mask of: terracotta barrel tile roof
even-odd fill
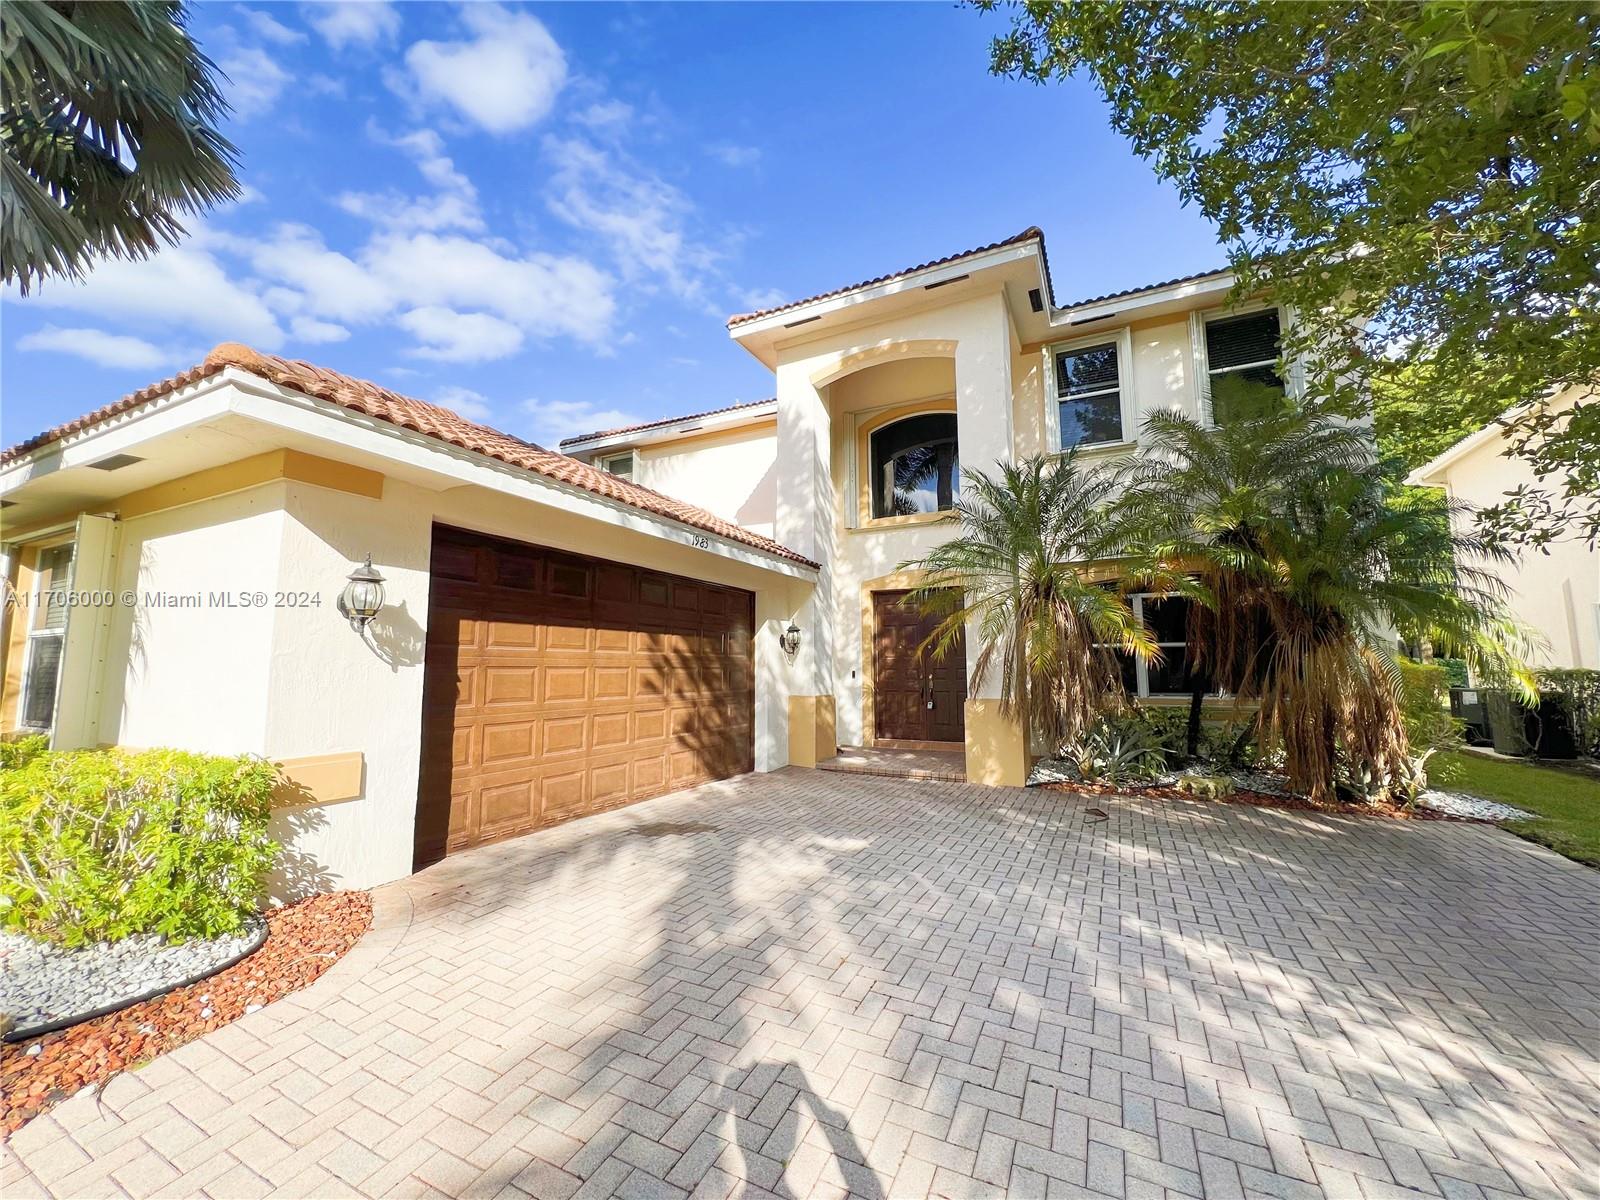
[[[1221,267],[1207,271],[1203,271],[1171,279],[1074,301],[1058,306],[1064,309],[1071,309],[1136,295],[1145,292],[1162,289],[1200,280],[1227,273],[1231,268]]]
[[[1053,292],[1044,245],[1042,230],[1034,225],[1014,236],[982,246],[950,255],[816,295],[753,312],[733,315],[726,323],[730,328],[751,321],[861,289],[874,286],[963,259],[1032,240],[1039,240],[1041,255],[1044,259],[1046,282]]]
[[[0,452],[1,467],[37,448],[89,428],[178,389],[234,367],[281,386],[626,505],[807,566],[817,565],[787,547],[699,508],[619,478],[577,460],[466,419],[448,408],[409,397],[368,381],[357,379],[302,361],[265,354],[239,343],[223,343],[211,350],[204,363]]]
[[[760,400],[741,402],[710,410],[664,418],[642,423],[587,433],[562,439],[560,445],[564,447],[599,438],[642,431],[680,422],[718,415],[775,403],[775,398],[770,397]]]

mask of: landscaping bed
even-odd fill
[[[4,1025],[3,1041],[17,1041],[75,1024],[211,976],[259,948],[268,933],[265,920],[250,916],[239,933],[172,943],[155,934],[134,935],[115,942],[100,942],[68,949],[11,932],[0,932],[0,1024]]]
[[[371,925],[371,899],[365,891],[322,894],[266,913],[267,937],[259,949],[220,972],[194,984],[53,1033],[0,1046],[0,1127],[7,1135],[85,1086],[100,1084],[119,1072],[136,1067],[310,984],[349,950]]]
[[[1232,804],[1346,816],[1434,821],[1483,820],[1479,818],[1461,816],[1423,805],[1409,807],[1390,803],[1319,803],[1292,794],[1241,789],[1228,793],[1202,796],[1171,786],[1126,784],[1114,785],[1081,781],[1046,781],[1037,785],[1045,790],[1140,799],[1179,800],[1194,802]]]

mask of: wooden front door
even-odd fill
[[[874,592],[874,618],[873,691],[876,737],[887,740],[964,742],[964,704],[966,697],[966,658],[964,638],[958,641],[942,660],[935,659],[931,651],[919,654],[919,648],[938,624],[938,620],[903,602],[908,592]]]
[[[449,854],[674,790],[753,770],[753,596],[746,591],[443,527],[435,527],[423,696],[423,744],[414,856],[418,868]]]

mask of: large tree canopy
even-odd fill
[[[213,128],[228,109],[213,77],[215,69],[185,31],[183,5],[174,0],[10,0],[0,10],[0,143],[0,272],[23,291],[45,276],[79,277],[99,257],[143,257],[183,234],[180,216],[238,196],[233,147]]]
[[[1471,429],[1497,415],[1512,414],[1512,443],[1532,464],[1541,484],[1484,515],[1495,536],[1537,543],[1570,530],[1600,538],[1600,270],[1595,223],[1600,210],[1600,3],[1348,2],[1027,3],[993,47],[993,70],[1041,82],[1083,71],[1109,101],[1112,125],[1215,224],[1233,256],[1241,294],[1269,288],[1300,315],[1285,352],[1305,354],[1310,400],[1345,412],[1365,408],[1373,394],[1412,411],[1438,405],[1438,426]],[[1561,392],[1578,402],[1563,413],[1548,405]]]

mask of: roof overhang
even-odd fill
[[[598,434],[561,442],[561,452],[576,456],[671,441],[693,434],[720,432],[768,422],[776,418],[777,400],[768,400],[718,412],[686,417],[644,427]]]
[[[1056,310],[1052,314],[1050,324],[1056,334],[1082,329],[1093,332],[1085,327],[1115,319],[1120,323],[1182,313],[1196,308],[1207,307],[1226,296],[1234,288],[1235,279],[1231,270],[1222,271],[1168,285],[1131,292]]]
[[[935,294],[941,301],[1003,289],[1024,341],[1033,326],[1042,335],[1049,325],[1050,287],[1041,237],[1034,237],[903,273],[879,282],[856,287],[731,325],[728,334],[771,370],[776,368],[779,347],[866,321],[887,318],[931,303]]]
[[[360,467],[428,490],[443,491],[469,484],[544,504],[800,580],[815,580],[816,568],[623,503],[282,386],[234,367],[227,369],[25,453],[0,468],[0,501],[4,501],[2,538],[10,542],[77,513],[112,510],[123,496],[275,449],[292,449]],[[96,466],[122,454],[137,460],[110,472]]]

